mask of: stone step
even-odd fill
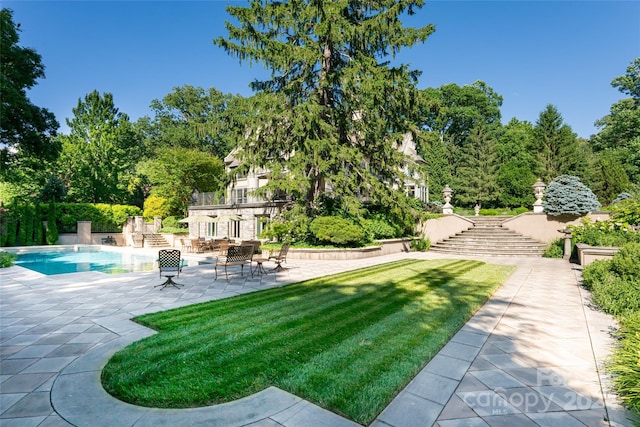
[[[474,227],[438,242],[432,244],[430,250],[437,252],[465,255],[508,256],[541,256],[545,249],[546,245],[515,232],[502,227],[502,222],[509,217],[469,217],[474,223]]]
[[[147,247],[167,247],[170,245],[162,235],[158,234],[145,233],[144,236],[144,246]]]
[[[461,255],[484,256],[500,256],[523,257],[540,257],[543,251],[537,250],[514,250],[510,249],[498,250],[485,250],[469,248],[459,248],[461,247],[452,248],[440,247],[433,244],[429,250],[440,253],[444,253]]]

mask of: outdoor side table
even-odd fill
[[[263,264],[265,262],[269,260],[267,258],[263,258],[259,257],[261,258],[253,258],[253,262],[254,260],[256,262],[256,266],[252,272],[251,271],[252,277],[257,271],[260,276],[263,274],[268,274],[266,270],[264,269]]]

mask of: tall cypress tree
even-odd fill
[[[365,197],[374,202],[390,203],[392,192],[389,185],[402,180],[398,167],[402,160],[392,143],[401,141],[402,135],[410,130],[411,112],[415,101],[417,72],[404,65],[391,66],[388,61],[403,48],[425,41],[434,30],[432,24],[419,28],[405,27],[400,18],[405,14],[411,15],[425,3],[421,0],[384,0],[375,2],[351,0],[324,1],[320,0],[268,1],[251,0],[248,6],[227,6],[227,11],[236,19],[238,24],[227,22],[228,38],[219,37],[214,42],[241,61],[262,62],[271,72],[271,80],[253,82],[252,87],[258,93],[253,98],[253,115],[247,123],[246,140],[241,142],[241,154],[247,164],[271,170],[270,182],[262,192],[284,191],[303,200],[311,208],[329,185],[334,197],[345,199]]]

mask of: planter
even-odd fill
[[[596,260],[603,259],[611,259],[619,251],[619,247],[602,247],[600,246],[596,247],[581,243],[576,243],[579,264],[583,266],[589,265],[591,263]]]
[[[291,248],[287,254],[287,258],[292,259],[319,260],[342,260],[361,259],[390,254],[390,253],[405,252],[409,251],[412,239],[407,238],[395,239],[376,241],[381,245],[377,246],[371,246],[359,248],[353,248],[335,249]]]

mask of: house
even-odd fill
[[[236,175],[235,179],[227,188],[224,194],[194,192],[192,204],[189,208],[189,215],[201,214],[215,217],[225,214],[236,214],[244,219],[226,222],[192,224],[191,227],[200,227],[200,230],[192,229],[190,234],[215,238],[227,237],[231,239],[242,240],[251,240],[260,238],[261,233],[269,222],[280,214],[282,209],[291,201],[275,197],[269,201],[255,196],[254,191],[267,183],[268,170],[250,168],[246,176]],[[401,143],[395,147],[405,155],[407,160],[402,169],[407,178],[404,183],[404,190],[407,195],[420,199],[424,202],[428,202],[429,193],[425,178],[418,167],[426,162],[418,154],[411,134],[406,134]],[[240,165],[238,157],[238,147],[226,156],[224,160],[226,173],[230,173]]]

